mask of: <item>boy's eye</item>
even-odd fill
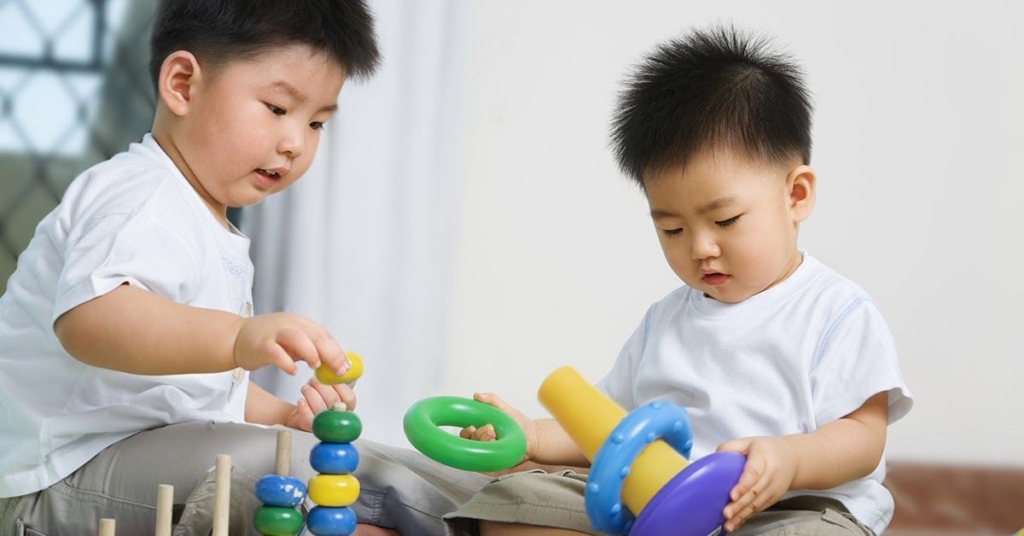
[[[275,115],[280,116],[285,115],[286,111],[284,109],[272,104],[267,104],[267,108]]]
[[[740,217],[740,215],[736,216],[728,219],[714,222],[719,226],[722,227],[728,227],[737,221]]]
[[[320,130],[324,128],[325,124],[324,122],[313,122],[309,125],[311,129],[316,130]]]
[[[674,236],[680,234],[683,230],[683,228],[679,228],[675,229],[663,229],[662,232],[667,236]]]

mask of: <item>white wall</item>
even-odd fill
[[[573,365],[592,381],[603,375],[648,305],[680,284],[664,264],[640,193],[619,174],[607,150],[607,126],[618,85],[627,68],[658,41],[677,35],[684,25],[726,20],[772,33],[805,65],[817,105],[813,164],[819,172],[819,199],[815,213],[802,230],[801,245],[866,288],[881,306],[897,339],[904,376],[917,398],[914,412],[890,429],[889,458],[1024,464],[1024,353],[1022,341],[1024,288],[1021,205],[1024,200],[1024,179],[1015,158],[1024,148],[1024,10],[1019,3],[986,1],[947,3],[834,2],[552,1],[476,2],[473,10],[470,121],[463,183],[444,393],[469,396],[474,390],[494,390],[532,415],[544,414],[534,397],[541,379],[558,365]]]

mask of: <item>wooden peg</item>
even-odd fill
[[[230,508],[231,464],[231,455],[221,454],[216,457],[215,491],[212,536],[228,536],[228,531]]]
[[[156,512],[155,536],[172,536],[172,518],[174,489],[173,485],[161,484],[158,488],[158,492]]]

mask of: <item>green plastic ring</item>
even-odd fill
[[[445,465],[469,471],[485,472],[503,470],[517,465],[522,459],[526,450],[526,438],[524,432],[514,419],[497,408],[475,400],[451,396],[438,396],[424,399],[412,405],[405,414],[403,424],[405,435],[413,446],[425,455]],[[442,426],[464,427],[471,426],[480,427],[488,424],[493,424],[497,440],[484,442],[461,438],[440,428]]]

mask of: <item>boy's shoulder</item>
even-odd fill
[[[90,167],[75,178],[68,187],[60,204],[72,219],[81,221],[112,215],[130,215],[138,212],[151,202],[155,195],[165,191],[178,193],[174,183],[179,182],[176,169],[148,134],[141,143],[133,143],[128,149]]]
[[[811,276],[807,278],[807,283],[804,292],[806,299],[822,299],[832,301],[838,304],[846,304],[863,301],[871,302],[871,298],[865,289],[855,282],[811,255],[805,253],[803,267],[806,267]]]

